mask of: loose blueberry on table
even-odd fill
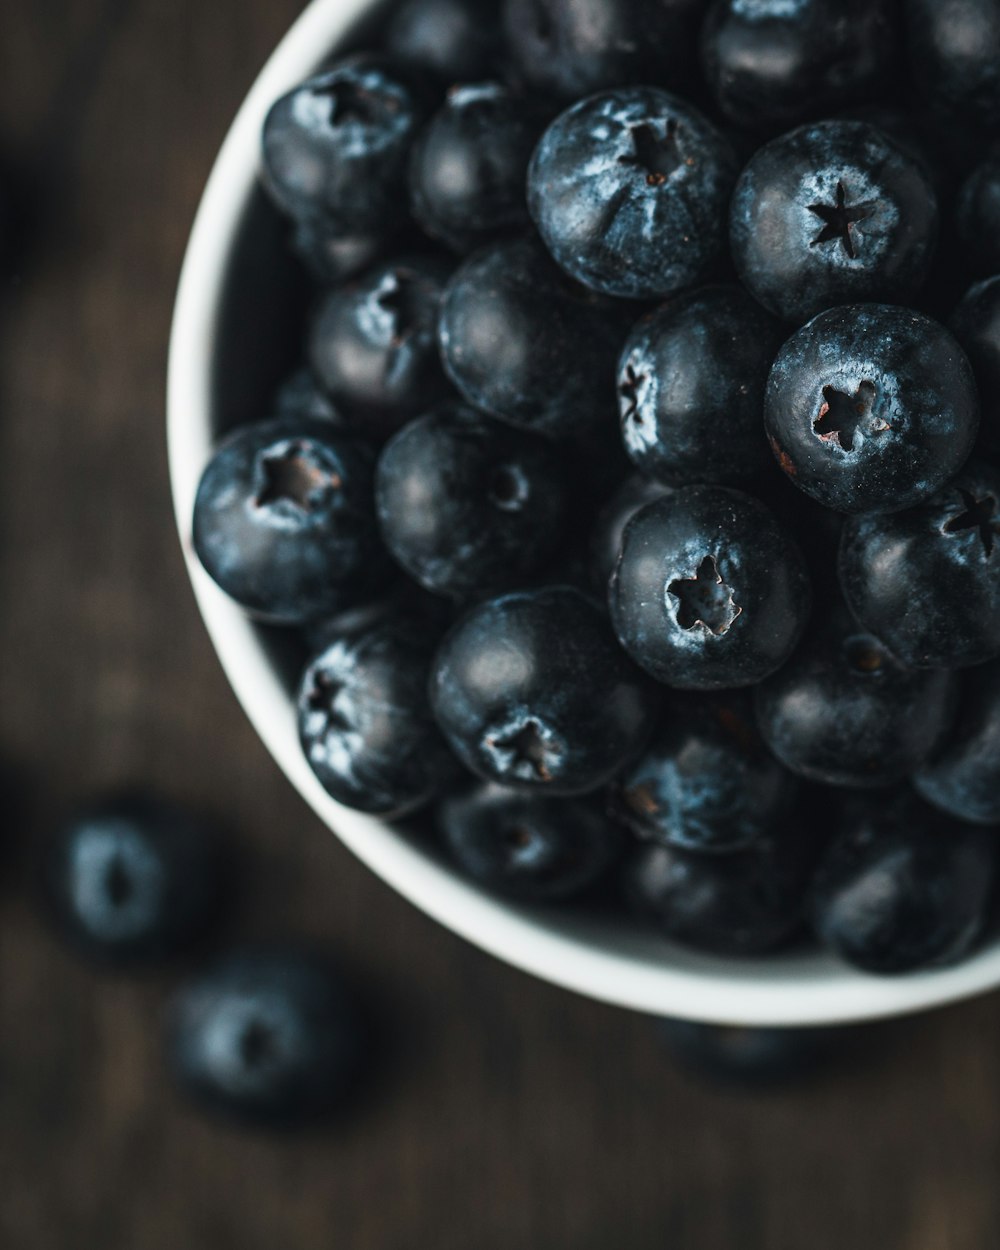
[[[205,469],[194,516],[193,547],[220,588],[256,618],[306,630],[311,657],[298,695],[302,746],[319,780],[339,803],[388,818],[427,807],[445,853],[476,885],[525,903],[583,899],[617,881],[622,905],[670,939],[725,957],[761,955],[808,934],[862,970],[895,974],[967,956],[987,924],[1000,821],[1000,409],[1000,177],[995,152],[981,141],[1000,118],[1000,0],[844,0],[497,0],[404,0],[388,20],[385,46],[333,60],[274,104],[263,127],[263,182],[317,288],[308,339],[276,397],[244,415]]]

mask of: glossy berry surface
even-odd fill
[[[955,309],[948,324],[968,357],[977,385],[981,402],[980,442],[986,454],[996,458],[1000,450],[1000,275],[975,284],[968,290]]]
[[[538,139],[552,114],[551,108],[495,82],[452,87],[443,106],[422,131],[413,153],[410,170],[410,188],[414,216],[429,236],[462,253],[529,225],[525,188],[528,165]]]
[[[769,675],[790,656],[806,624],[810,607],[810,585],[801,554],[767,508],[749,495],[722,487],[692,485],[642,509],[627,525],[618,562],[609,584],[609,602],[614,630],[627,653],[659,682],[679,688],[703,690],[749,686]]]
[[[770,142],[755,153],[737,181],[730,209],[730,237],[735,267],[750,293],[774,314],[798,325],[831,306],[864,301],[906,303],[916,295],[928,274],[936,238],[938,214],[934,189],[921,162],[907,153],[878,128],[859,121],[838,120],[806,125]]]
[[[993,131],[1000,123],[1000,4],[995,0],[906,0],[903,7],[906,42],[912,79],[917,88],[944,119],[958,126],[969,123]]]
[[[388,22],[387,47],[394,56],[450,84],[479,80],[494,72],[498,48],[501,44],[499,0],[404,0],[393,12]]]
[[[686,1070],[715,1086],[767,1091],[796,1083],[811,1076],[821,1067],[836,1043],[836,1030],[757,1027],[719,1026],[677,1019],[663,1019],[657,1022],[658,1031],[670,1055]]]
[[[773,129],[836,112],[886,90],[899,34],[893,28],[890,5],[875,0],[713,0],[702,31],[702,65],[717,107],[736,125],[750,129]]]
[[[955,210],[955,224],[965,259],[977,276],[986,277],[1000,272],[1000,149],[994,148],[973,170],[960,187]]]
[[[376,472],[376,506],[383,539],[389,551],[415,581],[433,593],[463,597],[511,586],[538,570],[557,548],[565,526],[568,497],[562,461],[553,445],[533,435],[505,426],[468,408],[454,407],[437,410],[410,423],[383,450]]]
[[[437,320],[448,269],[439,259],[412,256],[380,264],[352,284],[333,290],[319,305],[309,335],[309,358],[315,374],[334,402],[342,406],[359,432],[381,439],[398,429],[407,419],[442,399],[448,392],[437,349]]]
[[[716,285],[680,295],[638,321],[623,348],[618,371],[619,412],[623,442],[631,460],[641,472],[669,483],[694,482],[740,484],[762,472],[771,461],[761,421],[763,396],[770,366],[784,336],[778,323],[737,286]]]
[[[543,136],[532,159],[528,181],[528,207],[546,245],[558,264],[577,281],[605,294],[638,300],[660,299],[710,277],[724,250],[726,208],[736,173],[735,156],[726,138],[694,106],[656,87],[632,87],[599,93],[575,104],[554,121]]]
[[[288,376],[275,393],[273,407],[276,417],[285,420],[329,421],[333,428],[345,430],[349,428],[346,419],[321,386],[308,366],[303,366]]]
[[[914,774],[913,781],[918,793],[927,801],[951,816],[977,824],[1000,825],[1000,662],[995,661],[969,673],[965,678],[960,700],[958,718],[937,754]]]
[[[556,586],[503,596],[472,609],[447,635],[438,652],[431,680],[431,700],[438,722],[459,759],[482,777],[523,790],[551,794],[575,794],[599,788],[639,750],[652,727],[655,700],[643,678],[618,649],[599,605],[570,587]]]
[[[621,851],[622,838],[594,800],[554,800],[493,785],[485,785],[450,796],[438,807],[437,822],[451,855],[467,875],[482,886],[516,899],[531,902],[561,901],[577,896],[605,875]]]
[[[447,374],[468,403],[514,425],[553,437],[579,437],[614,412],[614,369],[625,331],[616,311],[582,287],[568,281],[539,245],[526,240],[500,244],[474,254],[455,272],[446,290],[441,312],[440,345]]]
[[[411,146],[426,111],[420,92],[413,87],[408,75],[386,58],[362,55],[345,59],[286,94],[272,106],[263,128],[264,183],[280,207],[297,219],[323,219],[340,234],[377,233],[399,226],[406,204],[399,187],[404,186]]]
[[[327,421],[270,421],[240,428],[221,444],[205,470],[198,488],[193,521],[193,544],[203,567],[222,589],[252,614],[277,623],[300,624],[332,614],[356,603],[384,576],[385,559],[378,538],[373,495],[374,456],[361,441],[337,431]]]
[[[671,940],[701,950],[725,956],[754,955],[774,948],[790,937],[802,921],[802,897],[811,858],[812,836],[807,828],[791,819],[743,851],[714,855],[690,852],[659,843],[640,844],[625,866],[624,883],[627,898],[637,913],[648,918]]]
[[[907,795],[861,805],[845,814],[843,827],[826,851],[812,886],[811,919],[820,940],[852,965],[873,973],[896,974],[955,961],[967,953],[981,934],[996,872],[997,844],[995,832],[957,825]]]
[[[44,851],[41,880],[43,898],[53,924],[78,951],[97,963],[122,966],[148,964],[174,956],[194,944],[218,917],[222,900],[222,854],[216,832],[195,816],[159,798],[129,793],[94,806],[61,826]]]
[[[824,784],[857,787],[880,786],[899,781],[926,759],[949,731],[955,707],[956,683],[951,673],[906,669],[878,639],[861,631],[845,610],[823,611],[823,618],[789,662],[756,689],[755,699],[760,729],[771,751],[794,773]]]
[[[414,620],[394,616],[347,631],[329,633],[319,654],[309,663],[302,677],[298,695],[298,720],[301,743],[308,762],[325,789],[342,804],[371,813],[396,815],[416,808],[431,800],[458,770],[436,728],[427,697],[427,680],[438,635]]]
[[[728,852],[744,848],[770,832],[788,814],[796,787],[794,779],[769,753],[756,727],[752,699],[741,691],[723,695],[673,696],[665,705],[657,731],[640,759],[623,774],[613,788],[613,812],[640,838],[691,851]]]
[[[926,499],[962,468],[974,445],[978,429],[978,398],[970,364],[958,343],[942,325],[915,311],[889,305],[853,305],[826,310],[800,329],[784,344],[772,367],[765,398],[765,426],[780,467],[794,484],[828,508],[847,513],[896,512]]]
[[[356,1090],[361,1077],[367,1030],[357,1003],[337,968],[323,954],[287,948],[246,948],[230,954],[181,987],[171,1005],[167,1021],[167,1059],[174,1078],[182,1090],[207,1109],[257,1128],[287,1128],[324,1121],[341,1109]]]
[[[1000,652],[1000,474],[985,463],[973,463],[949,485],[917,507],[889,517],[853,517],[844,529],[840,557],[840,577],[847,602],[858,621],[879,638],[905,663],[915,667],[954,668],[983,663]]]
[[[591,578],[594,589],[603,600],[607,593],[608,583],[618,559],[625,530],[631,518],[647,504],[673,494],[673,488],[638,474],[633,474],[617,489],[601,510],[595,523],[590,545]]]

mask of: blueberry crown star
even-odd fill
[[[819,217],[824,224],[820,232],[811,242],[812,247],[833,241],[839,241],[849,259],[855,259],[857,255],[853,234],[853,225],[871,215],[872,209],[870,204],[847,205],[846,200],[846,192],[843,182],[838,182],[836,192],[836,201],[834,205],[816,203],[808,206],[809,211]]]

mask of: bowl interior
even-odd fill
[[[342,808],[324,793],[301,756],[296,731],[293,690],[303,648],[294,635],[253,625],[205,576],[193,555],[190,537],[191,512],[198,479],[218,436],[239,423],[267,418],[276,386],[299,361],[310,290],[286,249],[287,229],[257,186],[259,128],[271,100],[317,67],[374,9],[363,0],[314,0],[271,58],[245,102],[217,160],[192,233],[178,295],[170,351],[168,417],[170,464],[178,525],[191,578],[203,617],[235,692],[275,760],[326,824],[384,880],[438,921],[502,959],[560,985],[612,1003],[664,1015],[742,1024],[823,1024],[903,1013],[976,993],[1000,983],[1000,948],[994,943],[958,967],[887,980],[864,976],[817,951],[802,948],[762,959],[722,960],[673,947],[614,909],[525,909],[489,897],[456,874],[428,838]]]

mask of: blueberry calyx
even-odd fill
[[[667,587],[668,594],[677,600],[676,619],[682,629],[689,630],[699,627],[717,636],[724,635],[742,613],[742,607],[736,604],[733,590],[724,581],[713,556],[707,554],[700,563],[693,578],[674,579]]]
[[[808,210],[820,218],[824,224],[819,234],[810,242],[812,247],[833,241],[839,240],[848,259],[856,259],[857,253],[854,242],[852,228],[855,223],[863,220],[870,216],[873,210],[870,203],[846,204],[846,191],[842,181],[838,181],[836,191],[836,202],[833,206],[817,203],[808,205]]]
[[[339,489],[342,483],[339,475],[323,464],[314,447],[305,440],[294,440],[283,449],[269,452],[261,458],[260,467],[264,482],[255,499],[256,507],[261,508],[287,502],[304,512],[312,512],[323,492]]]
[[[977,530],[987,559],[992,555],[998,524],[996,499],[988,495],[980,499],[966,489],[958,488],[966,510],[946,522],[943,528],[946,534],[958,534],[966,531]]]
[[[880,434],[891,428],[883,418],[873,418],[873,407],[877,389],[872,381],[862,380],[853,395],[832,385],[823,386],[822,391],[824,401],[813,424],[814,431],[821,440],[838,445],[845,452],[854,451],[857,433]]]

